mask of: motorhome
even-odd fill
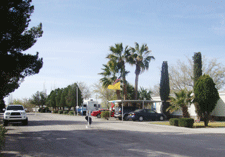
[[[99,110],[101,107],[100,103],[99,105],[98,102],[99,101],[95,101],[93,100],[95,99],[91,98],[87,100],[84,100],[82,105],[78,108],[77,107],[77,112],[83,115],[86,115],[86,111],[90,112],[91,113],[93,111]]]

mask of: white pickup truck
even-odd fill
[[[9,122],[22,122],[23,125],[27,125],[28,123],[28,118],[26,114],[26,112],[23,106],[21,105],[8,105],[6,109],[2,109],[5,111],[4,114],[3,120],[4,124],[4,126],[7,126]]]

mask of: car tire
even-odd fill
[[[143,116],[139,116],[138,120],[139,118],[139,121],[143,121],[144,117],[143,119]]]
[[[127,121],[128,119],[128,115],[125,115],[123,119],[123,120]]]
[[[120,117],[117,119],[122,120],[122,118]]]
[[[160,121],[163,121],[164,119],[163,115],[162,117],[161,115],[159,118]]]
[[[28,125],[28,119],[24,120],[22,122],[23,125]]]
[[[101,118],[101,115],[99,114],[98,113],[97,118]]]
[[[8,121],[6,120],[4,120],[3,125],[6,126],[8,125]]]

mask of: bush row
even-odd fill
[[[55,113],[68,115],[74,115],[74,111],[69,111],[57,110],[59,111],[56,110],[52,112]]]
[[[102,111],[101,114],[101,118],[107,118],[105,119],[109,118],[109,111]]]
[[[184,127],[187,127],[192,128],[194,123],[194,119],[190,118],[173,118],[169,119],[170,126],[171,125]]]
[[[0,151],[1,151],[5,144],[5,134],[7,131],[4,126],[0,125]]]

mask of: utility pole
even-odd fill
[[[78,115],[78,87],[76,88],[77,98],[77,117]],[[75,114],[75,113],[74,112],[74,114]]]

